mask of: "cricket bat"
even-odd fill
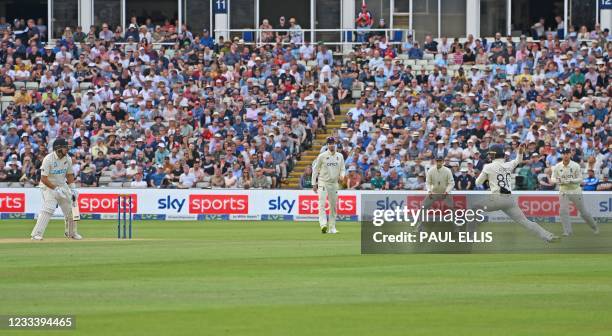
[[[73,221],[77,222],[80,221],[80,215],[77,196],[73,194],[72,197],[72,211]]]

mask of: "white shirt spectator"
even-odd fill
[[[190,172],[188,173],[184,173],[180,175],[179,180],[180,184],[185,187],[189,188],[193,187],[197,178],[196,177],[194,173]]]

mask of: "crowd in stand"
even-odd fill
[[[272,34],[256,45],[249,45],[239,38],[214,39],[208,31],[190,32],[188,25],[179,30],[169,21],[161,27],[131,18],[126,31],[103,24],[99,30],[92,26],[87,33],[80,27],[66,27],[62,39],[43,45],[42,36],[33,19],[26,22],[29,29],[16,30],[0,18],[0,90],[2,106],[0,126],[0,181],[34,186],[40,178],[37,167],[57,137],[68,138],[75,176],[83,187],[109,184],[137,187],[182,188],[273,188],[281,186],[304,150],[311,147],[315,133],[325,131],[328,120],[340,118],[343,126],[332,133],[340,140],[339,150],[346,158],[348,175],[345,188],[424,190],[425,172],[436,156],[443,155],[456,176],[456,189],[470,191],[493,143],[506,144],[508,158],[513,160],[518,143],[528,144],[523,163],[515,172],[518,190],[552,190],[551,168],[560,158],[560,149],[571,148],[573,159],[583,165],[585,190],[611,190],[610,84],[611,38],[607,30],[589,32],[587,39],[571,29],[565,41],[550,33],[541,40],[496,36],[491,41],[468,36],[467,40],[425,37],[420,42],[409,35],[402,44],[391,44],[383,34],[367,34],[349,55],[336,55],[325,45]],[[310,172],[308,168],[299,182],[302,188],[311,188]],[[346,113],[341,111],[341,103],[355,103]]]

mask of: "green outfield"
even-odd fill
[[[315,223],[270,221],[239,222],[225,221],[183,222],[162,221],[134,222],[135,241],[116,241],[116,221],[88,221],[81,224],[80,232],[87,238],[81,242],[52,239],[39,243],[24,240],[34,224],[31,220],[0,221],[0,315],[72,314],[76,316],[76,330],[58,332],[0,331],[2,335],[61,334],[110,335],[457,335],[610,335],[612,328],[612,256],[604,254],[452,254],[360,255],[360,229],[358,223],[339,223],[340,235],[321,235]],[[45,238],[60,238],[63,234],[63,224],[53,220]]]

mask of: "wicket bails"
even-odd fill
[[[118,199],[117,206],[118,210],[117,227],[117,231],[118,239],[132,239],[132,195],[126,194],[119,194]],[[128,224],[128,214],[129,216],[129,237],[126,231]],[[122,233],[121,227],[122,215],[123,213],[123,236]]]

